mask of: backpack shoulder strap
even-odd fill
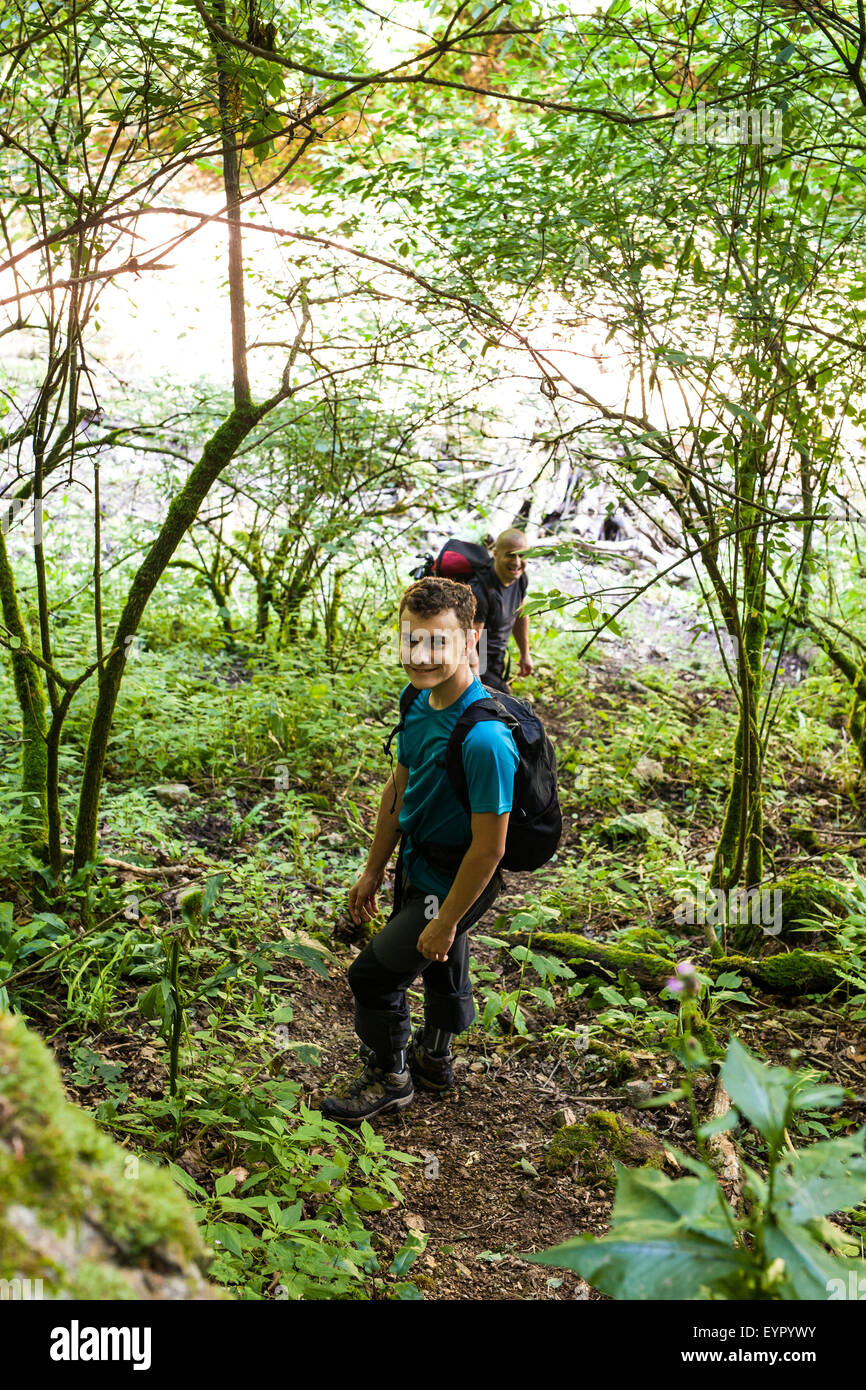
[[[398,724],[394,727],[388,737],[383,744],[385,755],[391,758],[391,746],[395,737],[405,729],[405,721],[408,713],[415,701],[422,694],[422,690],[410,684],[401,693],[400,697],[399,712],[400,716]]]
[[[422,694],[422,690],[409,683],[401,693],[400,700],[400,716],[401,726],[405,721],[406,715],[418,697]]]
[[[467,780],[463,763],[463,745],[470,730],[481,722],[495,721],[503,723],[514,733],[519,723],[491,691],[486,696],[470,703],[460,716],[449,738],[445,756],[446,769],[454,791],[465,811],[470,810]]]

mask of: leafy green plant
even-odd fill
[[[521,998],[527,995],[541,1006],[553,1010],[557,1004],[549,986],[556,980],[574,980],[574,972],[559,959],[532,950],[533,933],[540,927],[546,926],[559,917],[559,911],[537,900],[530,903],[527,909],[516,914],[510,928],[511,933],[528,932],[528,944],[512,944],[500,938],[483,936],[477,938],[480,942],[504,951],[520,968],[517,986],[510,990],[495,989],[489,981],[482,984],[482,993],[485,1003],[481,1021],[483,1027],[488,1029],[505,1010],[510,1014],[509,1032],[515,1032],[525,1037],[529,1035],[525,1014],[520,1006]],[[539,979],[540,984],[527,984],[525,978],[528,966]],[[476,977],[486,982],[497,977],[491,972],[476,970]]]
[[[672,1015],[668,1010],[650,1003],[636,987],[627,995],[612,985],[602,985],[597,988],[595,996],[605,1001],[609,1007],[598,1013],[598,1023],[604,1028],[618,1035],[624,1033],[636,1043],[652,1042],[671,1025]]]
[[[425,1244],[414,1232],[384,1272],[362,1216],[395,1205],[402,1200],[393,1165],[420,1162],[415,1156],[390,1148],[366,1121],[355,1136],[304,1105],[297,1116],[287,1114],[285,1100],[268,1115],[235,1132],[246,1143],[245,1166],[218,1176],[211,1194],[177,1165],[170,1165],[174,1178],[199,1203],[205,1238],[217,1251],[210,1276],[251,1298],[300,1299],[357,1299],[376,1295],[399,1299],[420,1299],[418,1288],[402,1279]]]
[[[617,1188],[610,1232],[601,1238],[587,1235],[527,1259],[572,1270],[615,1299],[714,1299],[781,1300],[827,1299],[833,1281],[863,1272],[862,1262],[836,1252],[847,1243],[828,1219],[831,1214],[858,1206],[866,1200],[866,1126],[853,1135],[817,1142],[800,1150],[788,1146],[787,1131],[802,1111],[838,1108],[846,1095],[839,1086],[816,1086],[808,1075],[765,1064],[735,1039],[730,1040],[720,1075],[733,1106],[725,1115],[695,1128],[700,1158],[675,1150],[675,1157],[690,1175],[673,1180],[657,1170],[617,1168]],[[743,1119],[752,1124],[766,1145],[766,1172],[744,1165],[745,1214],[731,1206],[710,1163],[706,1140],[713,1134],[733,1130]],[[691,1094],[691,1074],[703,1061],[692,1046],[693,1067],[687,1067],[685,1087],[670,1095]]]
[[[176,1094],[178,1073],[180,1040],[184,1025],[185,1001],[180,982],[180,957],[182,942],[194,940],[200,925],[207,921],[226,875],[220,874],[211,878],[203,889],[188,889],[180,897],[181,923],[163,933],[163,943],[165,954],[165,969],[162,977],[149,988],[139,1001],[139,1011],[147,1018],[160,1018],[163,1035],[168,1038],[170,1050],[169,1090],[172,1097]]]

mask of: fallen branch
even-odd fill
[[[725,1187],[727,1197],[736,1211],[740,1212],[742,1208],[742,1177],[736,1148],[727,1131],[713,1134],[708,1137],[708,1148],[717,1164],[720,1178]],[[716,1083],[709,1117],[710,1121],[727,1114],[732,1107],[730,1098],[719,1076]]]
[[[114,858],[104,857],[99,860],[100,865],[131,873],[143,878],[170,877],[186,874],[206,871],[206,866],[185,864],[150,867],[138,865]]]

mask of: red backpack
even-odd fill
[[[415,580],[432,575],[449,578],[459,582],[467,583],[476,576],[486,586],[486,581],[493,569],[493,557],[483,545],[451,538],[445,542],[437,556],[427,555],[422,563],[412,576]]]

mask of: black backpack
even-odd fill
[[[467,814],[471,814],[466,777],[462,759],[462,745],[470,729],[483,720],[497,719],[512,730],[520,759],[515,775],[513,805],[508,826],[505,851],[499,867],[511,870],[534,870],[548,862],[557,850],[562,832],[562,817],[558,797],[555,752],[541,721],[528,703],[503,692],[488,690],[486,697],[472,702],[459,718],[446,747],[444,765],[454,792]],[[437,845],[413,840],[413,845],[432,866],[445,872],[455,871],[469,847]],[[410,685],[402,693],[400,703],[400,723],[394,733],[403,730],[407,713],[422,691]]]
[[[417,580],[432,575],[449,578],[459,582],[467,583],[474,577],[480,579],[483,584],[494,568],[491,554],[483,545],[451,538],[445,542],[436,558],[428,554],[411,577]]]

